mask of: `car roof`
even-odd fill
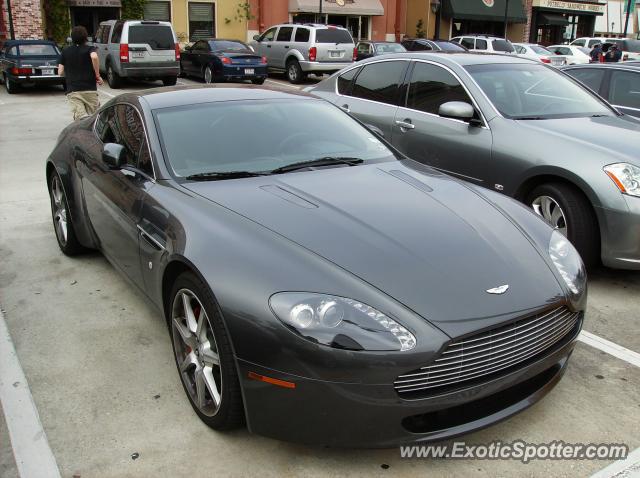
[[[484,64],[540,64],[534,60],[515,56],[492,53],[483,53],[440,51],[442,52],[413,52],[386,54],[384,57],[385,61],[392,59],[422,59],[436,62],[447,65],[460,65],[462,66]],[[380,61],[380,57],[361,61],[356,64],[363,64],[376,61]]]
[[[119,101],[126,101],[135,98],[143,99],[151,109],[156,109],[186,105],[214,102],[220,102],[246,100],[270,100],[289,99],[318,100],[314,96],[299,90],[285,90],[273,87],[235,84],[236,85],[200,85],[180,86],[152,89],[134,93],[130,93],[119,96]]]
[[[24,44],[42,44],[55,45],[57,44],[53,41],[47,40],[33,40],[35,39],[25,40],[20,39],[16,40],[7,40],[3,43],[3,47],[7,47],[12,46]]]
[[[284,26],[290,26],[294,27],[297,26],[314,28],[321,29],[341,29],[346,30],[346,28],[338,25],[323,24],[309,23],[283,23],[281,24],[276,24],[269,28]]]
[[[562,67],[562,69],[573,69],[581,67],[594,68],[606,68],[627,69],[633,71],[640,71],[640,62],[619,62],[601,63],[597,62],[599,63],[594,63],[577,65],[573,65]]]

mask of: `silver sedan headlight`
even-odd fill
[[[412,333],[393,319],[381,312],[363,303],[347,298],[322,294],[298,292],[283,292],[272,295],[269,302],[272,310],[278,319],[295,332],[308,340],[335,348],[351,350],[390,351],[408,351],[416,346],[416,338]]]
[[[583,263],[579,254],[567,238],[557,231],[553,231],[549,243],[548,251],[551,259],[562,278],[574,297],[579,296],[585,290],[586,284],[586,272]]]
[[[605,172],[612,180],[622,193],[640,197],[640,167],[634,165],[629,163],[615,163],[604,167]]]

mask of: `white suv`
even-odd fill
[[[255,51],[265,57],[270,70],[286,71],[287,78],[292,83],[301,83],[309,72],[319,75],[338,71],[352,63],[357,55],[353,38],[347,29],[330,25],[314,24],[281,24],[270,28],[260,35],[255,36],[251,46]]]
[[[621,61],[636,61],[640,60],[640,40],[636,40],[624,38],[584,37],[583,38],[579,38],[570,43],[571,45],[580,46],[585,46],[590,49],[597,44],[616,44],[622,55]]]
[[[462,35],[464,36],[453,37],[450,41],[461,45],[472,51],[478,51],[490,53],[507,54],[515,54],[515,50],[513,44],[508,40],[503,38],[483,35]]]

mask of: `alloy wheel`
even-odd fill
[[[183,382],[191,400],[202,414],[212,417],[220,410],[222,392],[222,380],[219,353],[209,318],[206,311],[198,297],[190,289],[180,289],[176,294],[173,302],[171,319],[173,343],[176,360]]]
[[[532,201],[532,207],[535,213],[539,215],[555,229],[566,237],[568,233],[567,228],[567,223],[565,214],[559,204],[554,198],[545,195],[537,197]]]
[[[297,81],[298,77],[298,72],[295,63],[291,62],[287,70],[289,79],[292,83]]]
[[[209,84],[212,83],[212,72],[210,68],[210,67],[207,66],[204,73],[204,77],[205,83]]]
[[[68,233],[68,213],[64,196],[64,191],[59,177],[56,175],[52,181],[51,190],[51,195],[53,210],[53,218],[56,234],[60,243],[64,245],[67,243]]]

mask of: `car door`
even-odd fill
[[[440,170],[482,185],[486,180],[485,173],[491,160],[492,136],[477,107],[460,81],[451,71],[439,65],[423,61],[416,61],[412,65],[408,83],[408,92],[405,105],[398,108],[396,113],[391,141],[398,149],[416,161],[433,166]],[[459,101],[471,104],[476,110],[477,117],[473,123],[443,117],[438,114],[440,105],[452,101]]]
[[[277,27],[272,27],[263,33],[261,37],[256,42],[252,44],[256,52],[267,58],[267,62],[269,67],[273,67],[272,58],[272,53],[275,36],[277,31]]]
[[[204,69],[209,60],[210,46],[208,42],[204,40],[200,40],[194,44],[191,53],[190,73],[199,76],[203,76]]]
[[[272,49],[270,53],[269,61],[272,66],[278,68],[285,68],[285,57],[290,49],[293,31],[293,27],[287,26],[281,26],[278,31],[276,37],[275,42],[273,42]]]
[[[605,95],[609,102],[622,112],[632,116],[640,117],[640,72],[614,69],[610,72],[610,76],[606,90]]]
[[[387,138],[391,137],[393,122],[401,94],[400,90],[409,60],[383,60],[364,65],[355,78],[348,94],[338,97],[338,105],[344,110],[349,112],[363,122],[375,126],[380,129]]]
[[[99,240],[101,251],[135,283],[142,283],[138,241],[139,233],[138,223],[145,194],[154,184],[151,162],[143,122],[137,109],[129,104],[117,104],[102,111],[96,121],[95,130],[98,137],[91,154],[85,160],[86,166],[82,181],[86,206],[91,225]],[[121,169],[111,169],[101,158],[102,145],[106,143],[117,143],[125,147],[125,160]]]
[[[109,39],[111,30],[113,25],[111,24],[104,24],[100,26],[100,27],[96,35],[95,44],[97,55],[98,53],[100,71],[106,71],[106,59],[108,55],[109,47]]]

